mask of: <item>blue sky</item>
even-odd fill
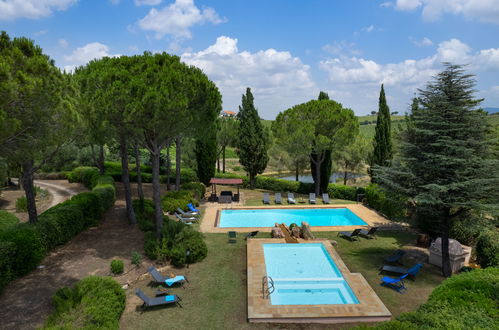
[[[354,110],[358,116],[376,110],[380,84],[384,83],[389,105],[392,111],[406,112],[413,94],[441,69],[441,61],[468,64],[468,71],[476,75],[478,96],[484,98],[483,106],[499,106],[499,0],[393,0],[389,1],[359,0],[342,1],[296,0],[220,0],[216,1],[170,0],[0,0],[0,30],[5,30],[12,36],[25,36],[35,40],[56,62],[59,67],[69,70],[94,58],[109,56],[140,54],[144,51],[166,51],[180,56],[186,62],[200,67],[217,85],[223,94],[224,110],[236,110],[246,87],[252,87],[257,108],[263,118],[272,119],[280,112],[294,105],[317,97],[320,90],[327,91],[331,98]]]

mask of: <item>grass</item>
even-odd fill
[[[190,282],[185,289],[175,288],[170,290],[170,294],[178,294],[182,299],[183,308],[175,307],[164,307],[152,308],[142,313],[133,306],[127,308],[121,319],[121,328],[144,329],[169,327],[177,329],[305,329],[332,329],[332,325],[300,325],[252,324],[247,323],[246,245],[242,235],[238,233],[237,244],[227,244],[227,234],[205,234],[209,252],[205,260],[188,268],[176,270],[176,274],[186,274]],[[423,268],[415,282],[407,281],[408,292],[403,295],[379,285],[378,269],[384,257],[395,249],[415,242],[416,238],[414,234],[403,232],[382,232],[376,240],[362,240],[358,242],[350,242],[342,239],[338,240],[337,250],[351,272],[361,272],[392,313],[396,315],[406,311],[413,310],[426,301],[429,294],[442,279],[440,275],[436,274],[430,269]],[[147,287],[149,279],[136,283],[151,296],[154,289]],[[320,232],[317,236],[336,239],[336,232]],[[260,233],[256,238],[269,238],[269,233]],[[130,289],[128,300],[134,294]],[[135,300],[138,307],[140,302]]]

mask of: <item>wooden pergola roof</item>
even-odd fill
[[[234,178],[213,178],[210,180],[210,184],[232,185],[239,185],[243,183],[243,181],[242,179]]]

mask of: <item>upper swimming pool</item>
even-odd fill
[[[300,225],[303,221],[308,222],[310,226],[364,226],[368,224],[347,208],[304,208],[300,209],[288,208],[282,208],[278,209],[242,209],[222,210],[219,219],[218,226],[223,228],[252,227],[273,227],[275,223],[284,223],[289,226],[292,222]]]
[[[360,303],[322,243],[279,244],[263,244],[267,275],[271,278],[269,285],[275,287],[274,291],[269,287],[271,303],[273,305],[310,305],[333,304],[356,304]]]

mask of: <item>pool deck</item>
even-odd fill
[[[262,291],[262,281],[266,273],[265,260],[263,248],[263,244],[270,243],[285,243],[283,239],[247,239],[247,274],[248,318],[249,322],[301,323],[341,323],[364,322],[379,322],[391,319],[391,313],[386,307],[361,274],[350,272],[328,240],[308,240],[299,239],[299,243],[323,243],[328,252],[359,301],[359,304],[333,304],[311,305],[271,305],[270,299],[264,299]]]
[[[326,204],[302,205],[279,205],[257,206],[244,206],[240,204],[228,204],[206,203],[206,208],[202,218],[200,228],[201,232],[212,233],[225,233],[229,230],[239,232],[246,232],[257,231],[270,232],[273,227],[217,227],[219,214],[221,210],[252,209],[287,209],[294,208],[298,209],[317,208],[347,208],[367,223],[367,226],[358,225],[350,226],[316,226],[312,227],[312,231],[352,231],[356,228],[365,228],[375,226],[381,227],[387,225],[391,225],[390,221],[373,210],[368,208],[360,203],[354,204],[338,204],[330,205]]]

